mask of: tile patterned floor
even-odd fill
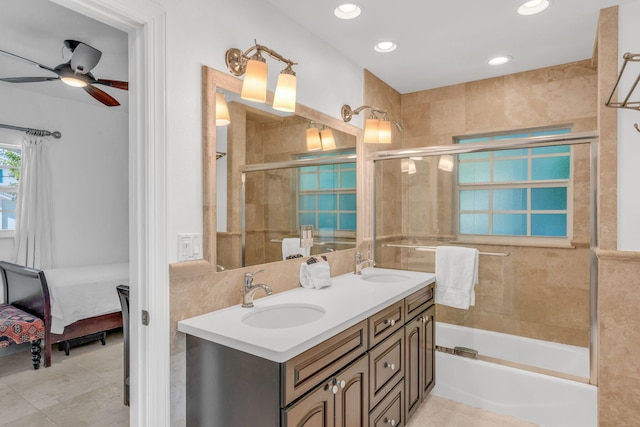
[[[129,426],[129,410],[122,402],[123,351],[122,334],[117,332],[108,334],[106,347],[96,342],[79,347],[72,348],[68,357],[54,346],[51,367],[33,370],[29,350],[0,357],[0,426],[25,427],[74,426]]]
[[[128,408],[122,404],[122,333],[112,333],[107,336],[107,345],[103,347],[97,342],[72,349],[68,357],[54,348],[51,367],[33,371],[28,347],[22,352],[0,357],[0,426],[23,427],[129,426]],[[536,425],[510,417],[475,408],[456,402],[430,395],[405,427],[533,427]]]

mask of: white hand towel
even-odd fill
[[[282,252],[283,260],[286,260],[288,256],[292,255],[299,254],[305,257],[310,256],[310,248],[300,248],[300,238],[283,238],[282,241]]]
[[[436,281],[435,302],[439,304],[446,305],[457,308],[467,309],[471,306],[475,305],[475,296],[474,287],[478,280],[478,261],[479,253],[477,249],[472,248],[445,246],[438,246],[436,249],[436,261],[435,265],[436,273]]]
[[[302,287],[313,289],[320,289],[331,285],[330,267],[328,262],[319,262],[311,264],[303,263],[300,268],[300,282]]]

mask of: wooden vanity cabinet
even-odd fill
[[[435,385],[435,304],[424,310],[406,324],[405,329],[406,354],[405,373],[406,420],[408,420],[415,412],[421,403]]]
[[[289,407],[283,409],[283,427],[366,427],[368,423],[368,396],[369,392],[367,358],[365,354],[355,362],[336,374]]]

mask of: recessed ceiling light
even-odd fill
[[[518,9],[518,13],[525,16],[532,15],[539,13],[543,11],[548,8],[550,4],[548,0],[531,0],[522,4]]]
[[[507,55],[501,55],[503,56],[498,56],[491,59],[488,62],[489,65],[500,65],[504,64],[508,62],[512,59],[512,57]]]
[[[391,41],[385,41],[377,43],[374,47],[375,51],[385,53],[393,51],[397,48],[397,44]]]
[[[349,19],[353,19],[359,16],[362,12],[362,8],[356,4],[346,3],[339,6],[334,9],[334,15],[339,18],[347,20]]]

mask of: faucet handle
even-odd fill
[[[253,277],[254,276],[261,273],[263,273],[265,272],[264,268],[253,273],[249,272],[247,272],[243,275],[245,275],[245,278]]]

